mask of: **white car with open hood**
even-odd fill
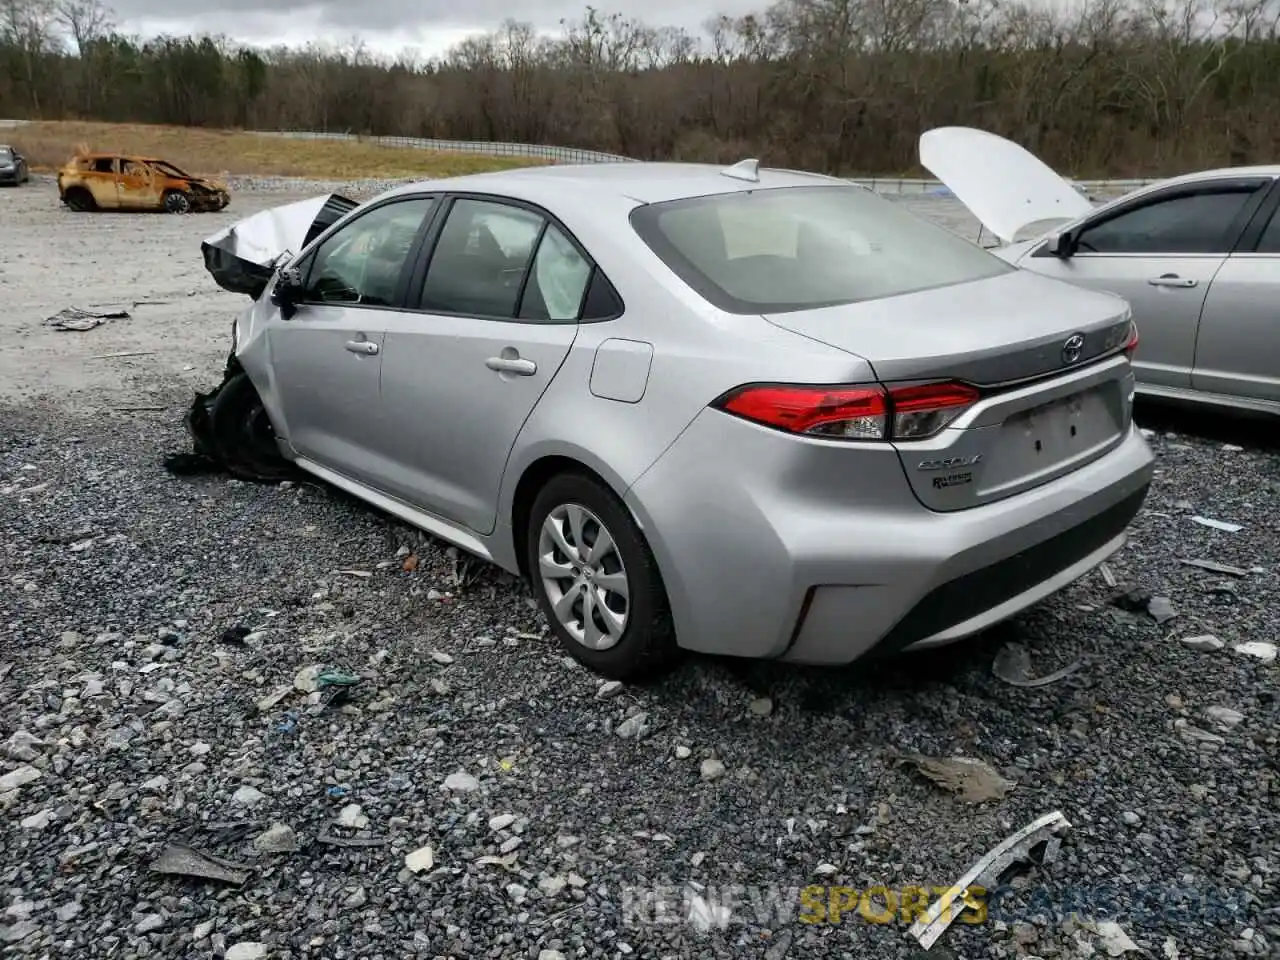
[[[1162,398],[1280,415],[1280,237],[1280,165],[1206,170],[1153,183],[1098,206],[1024,148],[996,135],[972,128],[946,127],[926,131],[919,143],[921,164],[939,178],[991,233],[1005,243],[991,252],[1023,269],[1128,299],[1142,339],[1134,360],[1138,393]],[[1043,232],[1028,240],[1018,240],[1019,235],[1040,224]]]

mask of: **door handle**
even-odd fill
[[[1147,281],[1149,285],[1161,287],[1192,288],[1197,287],[1198,281],[1194,279],[1187,279],[1181,278],[1174,274],[1167,274],[1156,278],[1152,278]]]
[[[485,361],[486,368],[498,372],[509,373],[524,376],[530,376],[535,374],[537,370],[536,364],[530,360],[519,358],[491,357]]]
[[[379,347],[377,343],[369,341],[348,341],[344,344],[346,350],[353,353],[372,356],[379,354]]]

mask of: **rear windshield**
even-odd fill
[[[638,234],[673,271],[716,307],[734,313],[770,313],[794,311],[887,297],[996,276],[1016,269],[961,237],[920,218],[865,189],[850,185],[823,186],[750,190],[646,205],[631,212],[631,221]]]

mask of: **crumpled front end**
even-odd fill
[[[356,202],[336,193],[321,196],[264,210],[237,222],[209,237],[200,244],[205,266],[219,286],[231,292],[244,294],[256,300],[262,295],[279,264],[301,250],[317,236],[357,206]]]
[[[273,483],[294,476],[294,466],[280,453],[271,419],[239,359],[257,340],[248,317],[239,317],[233,326],[233,340],[221,383],[209,392],[197,393],[183,423],[192,439],[192,451],[168,456],[164,465],[173,474],[228,472],[240,479]],[[276,269],[358,204],[340,195],[331,194],[262,211],[223,229],[202,242],[201,249],[206,269],[222,289],[260,300]],[[257,315],[269,305],[256,303],[250,312]]]

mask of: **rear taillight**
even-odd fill
[[[889,388],[870,386],[748,385],[729,392],[713,404],[716,408],[760,424],[793,433],[834,439],[857,440],[913,440],[933,436],[953,421],[981,396],[977,390],[964,384],[941,383]]]
[[[1132,359],[1140,342],[1140,336],[1136,322],[1131,321],[1129,335],[1123,350],[1127,358]]]

